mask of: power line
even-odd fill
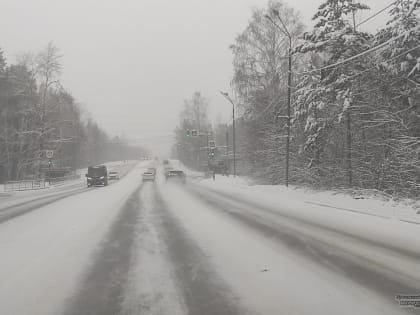
[[[263,111],[258,114],[257,117],[252,118],[251,121],[258,120],[263,117],[266,112],[271,109],[273,105],[274,105],[283,97],[285,96],[281,95],[273,101],[263,109]],[[383,61],[383,62],[380,63],[387,62],[388,62],[396,59],[410,52],[419,48],[420,48],[420,45],[418,45],[400,54]],[[378,67],[381,64],[376,64],[372,67],[364,70],[359,73],[353,75],[349,77],[349,79],[353,78],[357,76],[372,70]]]
[[[320,68],[300,73],[296,73],[297,75],[302,74],[310,73],[318,71],[339,65],[348,61],[352,60],[372,51],[376,50],[388,44],[402,36],[406,34],[404,33],[384,43],[370,49],[355,56],[353,56],[338,63],[330,65]],[[398,1],[394,1],[364,20],[359,23],[355,26],[356,28],[362,25],[380,14],[389,8]],[[251,120],[258,120],[274,105],[284,96],[279,96],[276,100],[270,103],[262,112],[258,114],[259,115]],[[404,53],[389,59],[384,62],[390,61],[399,57],[419,47],[419,45],[409,50]],[[349,78],[351,78],[360,75],[377,67],[378,65],[377,65],[365,70]],[[419,27],[411,29],[414,30]],[[410,30],[405,33],[412,31]],[[331,41],[332,39],[328,40]]]
[[[263,117],[265,113],[283,97],[285,96],[281,95],[278,98],[273,101],[267,106],[266,106],[262,112],[258,114],[256,118],[251,119],[252,121],[254,120],[258,120]],[[419,48],[420,48],[420,44],[400,54],[383,61],[384,62],[388,62],[398,58],[410,52]],[[357,76],[372,70],[378,67],[381,64],[375,64],[373,67],[369,68],[351,76],[348,78],[350,79]]]
[[[272,102],[272,103],[267,106],[266,107],[258,116],[254,118],[254,120],[258,120],[264,116],[266,112],[272,108],[283,96],[280,96],[277,100]]]
[[[380,10],[366,19],[362,21],[354,27],[356,27],[356,28],[361,25],[362,25],[368,21],[375,17],[384,11],[397,2],[398,1],[395,1],[393,2],[384,8]],[[347,29],[343,29],[339,36],[344,35],[347,31]],[[324,42],[324,44],[329,42],[333,40],[333,38],[330,38]]]
[[[380,63],[388,62],[398,58],[410,52],[419,48],[420,48],[420,45],[418,45],[400,54],[383,61]],[[360,72],[349,77],[347,78],[349,79],[353,78],[367,72],[372,70],[378,67],[381,64],[375,64],[373,67],[366,69]]]
[[[417,25],[417,26],[410,29],[399,35],[392,38],[385,42],[373,47],[358,54],[340,61],[323,67],[312,70],[305,71],[298,73],[294,73],[297,75],[306,74],[315,72],[335,67],[353,60],[372,52],[377,50],[390,44],[396,40],[400,38],[405,36],[411,32],[420,29],[420,25]]]
[[[356,28],[377,16],[378,15],[383,12],[396,3],[398,2],[396,1],[394,1],[384,8],[380,10],[366,19],[362,21],[355,26]]]
[[[269,110],[276,104],[280,101],[280,99],[284,97],[283,95],[280,95],[277,97],[272,101],[259,113],[257,113],[257,116],[250,119],[247,121],[253,121],[258,120],[263,117],[265,113]]]

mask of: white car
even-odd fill
[[[119,177],[119,173],[117,171],[113,170],[112,170],[108,172],[108,179],[113,180],[117,180],[121,177]]]

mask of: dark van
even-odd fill
[[[108,184],[108,176],[107,167],[104,165],[99,165],[97,166],[92,166],[88,167],[88,171],[86,175],[87,181],[87,186],[89,187],[95,185],[100,185],[107,186]]]

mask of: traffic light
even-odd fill
[[[186,138],[190,138],[191,137],[191,133],[190,129],[187,129],[186,132]]]
[[[51,168],[51,167],[53,163],[52,164],[52,159],[49,159],[48,162],[48,167]]]
[[[215,148],[211,148],[210,151],[209,155],[210,155],[211,158],[215,157],[216,151],[216,149]]]

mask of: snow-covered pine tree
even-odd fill
[[[335,129],[323,135],[329,138],[324,140],[324,143],[341,142],[347,145],[340,153],[337,144],[333,144],[334,149],[328,161],[330,165],[336,163],[336,168],[331,171],[339,178],[345,177],[340,167],[341,161],[345,161],[345,173],[349,187],[353,185],[352,150],[352,137],[354,120],[352,116],[357,114],[352,110],[353,104],[358,101],[353,95],[359,84],[353,76],[367,68],[366,58],[358,58],[350,62],[344,62],[347,58],[355,56],[370,48],[371,42],[371,35],[356,29],[353,20],[353,15],[359,11],[369,9],[366,5],[345,0],[328,0],[319,7],[313,18],[316,22],[313,31],[305,34],[303,43],[297,47],[296,52],[305,53],[317,53],[323,60],[320,70],[310,70],[303,74],[302,82],[310,82],[308,86],[301,85],[298,94],[307,95],[303,99],[317,101],[306,104],[306,108],[314,109],[307,112],[307,119],[309,126],[315,121],[322,121],[322,126],[329,126]],[[315,139],[320,140],[320,125],[313,128],[307,128],[307,144],[313,143]],[[318,84],[313,87],[314,81],[310,78],[315,72],[318,76]],[[298,108],[302,108],[302,104],[297,102]]]
[[[420,0],[396,0],[390,11],[390,18],[385,28],[379,31],[375,37],[375,45],[390,42],[376,54],[378,66],[377,73],[379,79],[377,85],[383,85],[381,97],[388,99],[388,106],[383,105],[380,111],[387,114],[380,118],[384,123],[386,130],[386,147],[384,159],[385,166],[383,167],[380,184],[381,188],[394,192],[402,193],[406,195],[419,194],[420,190],[420,70]]]
[[[387,27],[379,31],[375,38],[376,44],[381,44],[394,38],[398,38],[384,48],[380,53],[382,66],[400,76],[404,76],[408,80],[414,81],[415,85],[420,83],[420,0],[396,0],[390,12],[390,19],[387,23]]]
[[[310,72],[303,76],[297,86],[296,100],[294,108],[293,123],[294,129],[293,133],[300,136],[303,135],[303,139],[299,141],[300,145],[299,151],[301,156],[303,156],[302,162],[308,167],[309,173],[304,171],[304,176],[313,175],[318,176],[322,176],[322,170],[320,166],[321,162],[321,153],[325,145],[326,134],[329,126],[326,116],[325,107],[326,93],[325,89],[321,84],[321,75],[317,72]],[[322,60],[318,54],[311,53],[309,61],[310,65],[309,70],[320,67]]]

